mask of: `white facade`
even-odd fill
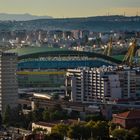
[[[49,123],[45,123],[40,122],[36,123],[32,123],[32,131],[36,130],[34,129],[40,128],[45,131],[47,131],[45,132],[49,134],[50,132],[51,134],[52,128],[54,125],[50,125]]]
[[[8,105],[12,108],[16,106],[17,106],[18,92],[18,88],[16,75],[17,61],[17,55],[13,53],[5,53],[1,52],[0,55],[0,111],[3,112],[4,112],[6,106]]]
[[[66,94],[71,97],[71,101],[76,102],[88,103],[96,101],[106,101],[125,98],[135,97],[135,86],[136,82],[135,79],[135,75],[134,71],[119,71],[108,68],[80,68],[78,69],[68,69],[66,75],[66,87],[67,89]]]

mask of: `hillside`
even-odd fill
[[[81,29],[97,31],[119,31],[127,31],[125,30],[132,31],[139,31],[140,29],[140,17],[133,17],[115,16],[100,16],[98,17],[79,18],[74,18],[56,19],[42,19],[26,21],[6,21],[0,22],[0,30],[24,30],[22,29],[29,30],[36,30],[40,29],[49,30],[68,30]]]
[[[32,15],[27,13],[23,14],[14,14],[0,13],[0,20],[3,21],[8,21],[9,20],[14,21],[12,20],[21,21],[33,20],[38,19],[42,19],[42,18],[46,19],[53,18],[49,16],[40,16]]]

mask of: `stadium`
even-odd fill
[[[87,52],[75,51],[64,49],[45,48],[41,47],[37,48],[29,47],[31,48],[24,48],[13,50],[11,51],[18,53],[18,73],[17,71],[19,86],[22,87],[34,87],[39,86],[48,87],[53,86],[57,87],[63,85],[60,83],[64,83],[64,77],[66,69],[70,68],[85,67],[100,67],[104,65],[106,66],[111,65],[121,64],[121,61],[114,58],[110,57],[100,54],[92,52]],[[51,84],[54,83],[53,85]]]

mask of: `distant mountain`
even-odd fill
[[[40,29],[47,30],[90,30],[99,32],[112,31],[140,31],[140,17],[138,16],[129,17],[121,16],[115,15],[117,16],[102,16],[92,17],[74,18],[57,18],[59,19],[54,18],[48,19],[38,19],[26,21],[0,21],[0,30],[36,30]]]
[[[14,14],[0,13],[0,19],[1,21],[5,21],[9,20],[14,21],[12,20],[21,21],[34,20],[39,19],[50,19],[53,17],[49,16],[40,16],[32,15],[27,13],[23,14]]]

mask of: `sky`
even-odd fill
[[[107,14],[114,15],[123,15],[125,12],[125,15],[130,16],[138,14],[140,15],[140,0],[0,0],[0,13],[21,14],[25,13],[29,13],[35,15],[46,15],[51,16],[56,18],[71,17],[85,17],[94,16],[109,15]]]

